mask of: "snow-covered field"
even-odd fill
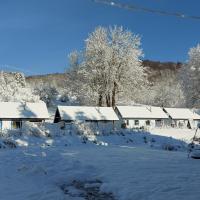
[[[186,199],[195,200],[199,199],[200,193],[199,187],[200,183],[200,176],[199,172],[200,164],[200,160],[187,159],[186,143],[171,138],[143,133],[120,132],[112,135],[93,137],[94,143],[76,135],[55,136],[51,138],[30,136],[25,135],[17,137],[13,137],[11,141],[15,141],[17,148],[0,148],[0,181],[0,199],[5,200],[23,200],[27,199],[32,200],[56,200],[76,200],[91,199],[146,200]],[[92,198],[91,189],[88,193],[88,187],[95,191],[96,198]],[[1,147],[10,145],[1,141]],[[165,148],[170,146],[175,148],[167,148]]]

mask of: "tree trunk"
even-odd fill
[[[103,98],[102,94],[99,94],[98,105],[98,106],[102,106],[103,104]]]
[[[106,101],[107,107],[111,107],[110,94],[106,95]]]
[[[114,108],[116,105],[116,95],[117,85],[115,81],[114,84],[114,85],[112,93],[112,107]]]

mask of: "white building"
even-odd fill
[[[116,107],[116,111],[121,120],[121,125],[124,127],[130,128],[147,129],[157,127],[163,127],[164,125],[164,120],[168,119],[168,117],[166,113],[164,112],[162,108],[158,107],[150,106],[146,106],[142,105],[140,106],[118,106]]]
[[[200,115],[199,115],[190,109],[186,108],[163,108],[166,113],[168,114],[169,118],[168,122],[168,126],[180,128],[196,128],[198,123],[200,120]]]
[[[0,130],[21,129],[25,121],[34,122],[41,122],[49,118],[49,116],[47,108],[45,103],[44,102],[34,103],[29,103],[9,102],[0,102]]]
[[[109,130],[114,128],[114,123],[119,120],[118,117],[114,111],[113,108],[109,107],[97,107],[77,106],[58,106],[55,116],[54,121],[54,123],[60,123],[61,127],[62,128],[63,128],[67,125],[72,124],[74,124],[74,122],[82,123],[86,123],[99,128],[99,130]]]

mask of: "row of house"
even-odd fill
[[[66,124],[70,124],[76,121],[84,121],[85,123],[90,122],[95,122],[100,128],[107,127],[105,128],[112,127],[133,128],[141,129],[158,127],[161,128],[165,127],[182,128],[189,128],[191,129],[196,127],[200,120],[200,115],[191,110],[187,108],[165,108],[150,106],[138,105],[140,106],[118,106],[114,109],[110,107],[95,107],[73,106],[58,106],[55,116],[54,123],[60,123],[63,128]]]
[[[138,106],[118,106],[114,109],[111,107],[98,107],[76,106],[58,106],[55,115],[54,119],[54,123],[58,123],[62,129],[66,126],[75,122],[82,122],[90,124],[97,127],[101,129],[112,129],[113,127],[132,128],[143,129],[148,128],[161,127],[193,128],[197,127],[197,124],[200,120],[200,115],[187,108],[164,108],[152,106],[136,105]],[[50,118],[45,102],[33,103],[27,103],[5,102],[0,102],[0,130],[13,129],[19,129],[23,127],[24,122],[28,121],[31,122],[40,123]]]
[[[163,128],[161,127],[191,128],[195,128],[200,120],[200,115],[199,115],[193,111],[187,108],[165,108],[150,106],[117,106],[116,109],[117,112],[120,117],[120,119],[124,120],[125,125],[129,128],[133,128],[150,127],[155,128],[153,127],[158,127]]]

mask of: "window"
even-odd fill
[[[129,125],[129,120],[128,121],[127,119],[126,124]]]
[[[12,121],[12,128],[15,129],[20,129],[22,125],[22,122],[20,121]]]
[[[2,130],[2,121],[0,119],[0,130]]]
[[[158,127],[162,127],[163,125],[163,120],[158,120],[160,119],[156,120],[155,121],[155,126]]]
[[[37,124],[37,122],[41,123],[43,121],[39,119],[30,119],[29,122],[36,122]]]
[[[147,126],[150,126],[150,120],[147,120],[146,123]]]
[[[139,125],[139,120],[135,120],[135,125]]]

